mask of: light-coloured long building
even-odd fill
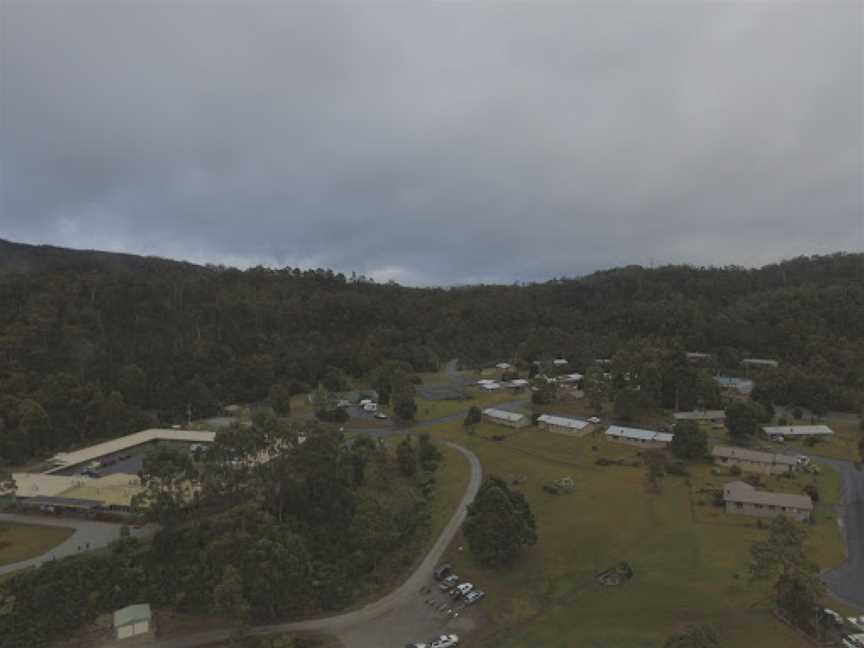
[[[660,448],[667,447],[673,440],[675,434],[626,427],[614,425],[608,428],[605,433],[608,439],[622,443],[644,447],[649,447]]]
[[[811,516],[813,511],[813,502],[809,496],[784,493],[774,493],[758,490],[746,482],[736,481],[725,484],[723,494],[725,506],[727,513],[741,514],[764,517],[772,517],[780,515],[784,515],[803,522],[808,520]]]
[[[738,466],[741,470],[766,474],[778,474],[791,473],[797,465],[797,461],[795,457],[781,454],[757,451],[744,448],[727,446],[715,446],[711,453],[716,464],[729,467]]]
[[[677,412],[673,414],[674,420],[688,420],[697,421],[720,422],[724,421],[726,417],[725,410],[695,410],[693,411]]]
[[[127,450],[137,446],[156,441],[173,441],[195,443],[214,443],[216,433],[207,431],[184,430],[174,429],[148,429],[91,446],[77,451],[56,454],[50,461],[55,467],[48,473],[93,461],[102,457]]]
[[[515,428],[520,428],[529,425],[530,421],[524,414],[493,408],[488,408],[483,410],[483,419],[488,422]]]
[[[570,435],[580,437],[585,435],[591,431],[591,424],[587,421],[565,417],[543,414],[537,418],[537,426],[541,429]]]
[[[796,426],[763,426],[762,429],[765,434],[772,438],[782,437],[787,438],[820,437],[829,437],[834,435],[833,430],[825,425],[800,425]]]

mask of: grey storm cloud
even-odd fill
[[[563,4],[396,4],[385,6],[181,2],[57,3],[5,0],[0,3],[0,181],[0,235],[14,240],[134,252],[218,263],[329,267],[417,285],[542,279],[631,263],[759,264],[794,255],[864,248],[862,97],[862,7],[860,3]]]

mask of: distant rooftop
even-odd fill
[[[590,425],[587,421],[576,419],[545,414],[538,417],[536,421],[545,423],[552,425],[569,428],[577,430],[581,430]]]
[[[797,462],[796,458],[792,456],[776,453],[770,453],[737,447],[727,446],[715,446],[711,452],[712,456],[728,459],[738,459],[745,461],[756,463],[776,464],[794,466]]]
[[[526,416],[519,413],[493,408],[488,408],[483,410],[483,414],[493,418],[515,422],[523,420]]]
[[[748,483],[740,481],[726,483],[724,490],[724,500],[729,501],[790,508],[805,510],[813,510],[812,500],[809,496],[784,493],[775,493],[757,490]]]
[[[767,435],[772,436],[796,437],[807,436],[829,436],[833,435],[833,430],[827,426],[823,425],[802,425],[798,426],[763,426],[762,429]]]
[[[693,410],[695,411],[677,412],[672,415],[677,420],[718,420],[725,419],[725,410]]]
[[[674,437],[675,434],[613,425],[608,428],[605,434],[610,437],[631,439],[645,441],[653,441],[665,443],[670,443]]]

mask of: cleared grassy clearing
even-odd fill
[[[434,428],[437,435],[458,440],[478,453],[485,472],[526,479],[518,488],[527,496],[537,519],[540,541],[507,571],[491,572],[475,565],[458,537],[447,553],[459,573],[490,593],[477,612],[487,620],[471,638],[473,645],[506,647],[655,648],[679,626],[704,622],[718,626],[725,647],[804,648],[807,643],[772,617],[765,602],[765,588],[751,586],[746,577],[750,543],[767,535],[752,518],[733,519],[717,509],[718,519],[703,519],[704,508],[694,505],[689,482],[683,477],[665,476],[660,495],[646,493],[644,468],[595,465],[597,457],[618,458],[636,457],[638,449],[609,442],[599,435],[576,439],[531,428],[515,431],[483,425],[470,437],[457,424]],[[840,490],[833,470],[817,477],[823,502],[816,526],[811,529],[811,554],[823,567],[841,562],[844,549],[829,509]],[[621,588],[604,588],[593,581],[594,573],[624,559],[635,569],[635,579]],[[543,483],[571,475],[578,486],[574,494],[555,496],[542,491]],[[693,468],[693,482],[719,480],[707,465]],[[807,481],[788,480],[791,492],[803,487]],[[502,441],[490,441],[491,436],[504,435]]]
[[[528,401],[529,397],[526,393],[520,393],[509,390],[502,390],[490,392],[485,392],[472,388],[467,389],[470,398],[463,400],[441,400],[437,401],[429,400],[420,397],[416,397],[417,409],[417,421],[432,420],[465,412],[472,406],[483,408],[490,407],[501,403],[524,399]]]
[[[0,565],[5,565],[32,558],[42,554],[65,541],[74,533],[74,529],[65,527],[56,527],[36,525],[14,524],[0,523]]]

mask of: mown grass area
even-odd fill
[[[768,440],[760,437],[760,445],[773,449],[793,448],[804,454],[809,454],[850,461],[857,461],[861,459],[858,450],[858,443],[864,434],[859,428],[858,423],[828,419],[824,423],[834,431],[833,437],[829,440],[821,440],[811,445],[802,440],[787,440],[781,443]],[[791,420],[790,425],[800,424]],[[799,422],[803,425],[808,423]]]
[[[419,421],[432,420],[460,413],[465,412],[472,406],[476,406],[482,409],[506,402],[525,399],[526,403],[531,399],[525,392],[514,392],[510,390],[501,390],[490,392],[483,392],[474,388],[468,388],[467,392],[470,398],[463,400],[427,400],[418,396],[416,399],[417,407],[416,419]]]
[[[36,557],[48,551],[68,539],[74,532],[73,528],[35,525],[0,523],[0,566],[9,564]]]
[[[599,433],[578,439],[530,428],[515,431],[483,425],[473,437],[456,425],[435,427],[434,434],[460,442],[478,453],[486,473],[517,477],[537,519],[539,540],[510,568],[496,572],[475,565],[458,536],[447,555],[461,575],[489,593],[477,609],[479,628],[471,637],[472,646],[511,648],[530,646],[538,648],[658,648],[669,634],[689,624],[710,623],[720,631],[723,647],[802,648],[810,644],[773,618],[766,601],[766,586],[749,584],[747,569],[750,543],[768,536],[752,519],[740,524],[718,510],[718,520],[702,518],[693,503],[687,478],[665,476],[660,495],[646,492],[644,468],[596,465],[596,458],[635,458],[639,449],[606,441]],[[810,531],[810,555],[824,567],[842,561],[842,541],[829,511],[831,500],[839,495],[838,477],[827,471],[817,478],[825,507]],[[607,588],[594,583],[593,574],[622,560],[629,561],[636,574],[631,582],[621,587]],[[575,493],[554,496],[542,491],[543,483],[568,475],[576,481]],[[714,479],[707,465],[694,467],[692,480]],[[802,489],[807,479],[789,480]]]

